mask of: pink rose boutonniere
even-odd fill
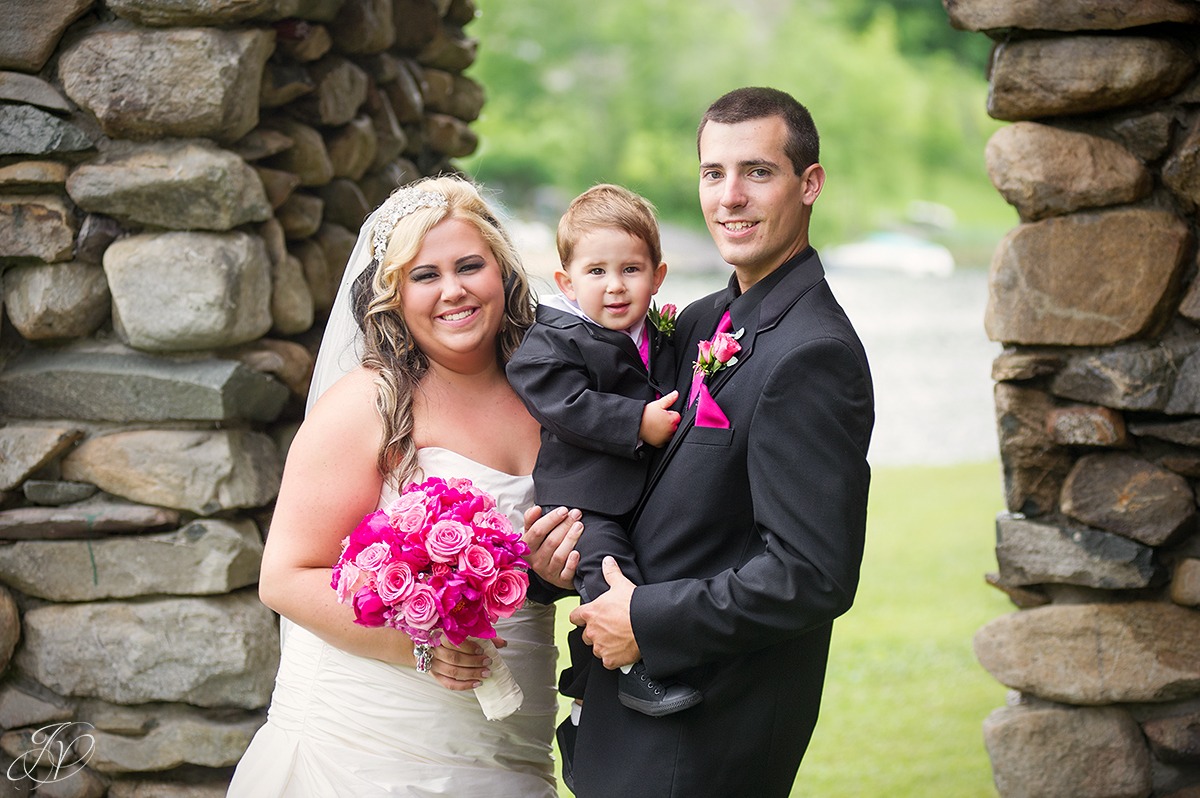
[[[743,330],[739,330],[735,333],[718,332],[709,341],[699,341],[698,346],[698,356],[693,366],[694,373],[708,377],[722,369],[736,364],[737,360],[736,354],[741,351],[741,346],[737,340],[742,334]]]
[[[407,633],[413,640],[418,671],[426,672],[431,664],[432,650],[443,638],[456,645],[473,638],[493,661],[491,674],[475,692],[486,717],[495,721],[519,709],[524,696],[490,639],[496,637],[495,622],[516,612],[524,603],[529,582],[524,555],[529,552],[507,517],[497,509],[493,498],[466,479],[431,479],[408,485],[396,501],[368,515],[342,543],[342,554],[333,568],[331,584],[341,602],[352,604],[357,624],[374,627],[387,626]]]
[[[665,336],[669,336],[674,334],[677,311],[675,304],[668,303],[659,308],[656,303],[653,303],[648,313],[649,320],[659,332]]]

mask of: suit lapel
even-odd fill
[[[639,363],[641,362],[641,357],[631,336],[624,332],[612,330],[595,325],[585,323],[585,328],[593,338],[616,346]]]
[[[740,325],[744,332],[739,341],[743,348],[738,354],[738,363],[718,372],[708,380],[710,394],[714,395],[727,382],[738,367],[753,354],[758,337],[776,326],[785,315],[805,293],[823,279],[824,271],[816,251],[810,248],[798,256],[793,266],[779,279],[751,288],[751,293],[757,288],[764,292],[756,302],[748,293],[742,297],[749,298],[745,318],[740,315],[737,301],[731,304],[731,320],[735,333]],[[636,518],[663,471],[678,450],[689,428],[694,425],[698,403],[684,410],[679,427],[652,468],[652,472],[635,513]],[[710,339],[723,312],[728,292],[715,294],[714,303],[697,322],[692,334],[697,340],[690,344],[692,363],[695,359],[697,342],[706,334]],[[681,401],[686,401],[687,379],[681,362]]]
[[[546,325],[562,329],[578,326],[585,330],[593,339],[616,346],[637,362],[641,363],[641,356],[631,336],[624,332],[611,330],[560,309],[543,304],[537,308],[537,320]],[[647,320],[647,330],[654,326]]]
[[[738,361],[733,366],[721,370],[708,379],[710,394],[715,395],[739,366],[753,354],[755,342],[758,336],[774,328],[788,311],[814,286],[824,277],[823,268],[815,251],[810,249],[774,286],[763,286],[766,291],[759,301],[751,305],[744,322],[742,336],[738,339],[742,348],[737,355]],[[738,310],[736,301],[731,313],[735,333],[738,328]]]
[[[758,307],[754,306],[743,327],[734,326],[732,332],[737,334],[738,328],[742,330],[741,336],[737,339],[741,348],[736,355],[736,362],[718,371],[707,379],[710,394],[714,396],[729,379],[733,372],[738,368],[751,356],[758,331]]]

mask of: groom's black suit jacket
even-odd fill
[[[573,762],[578,796],[787,796],[816,721],[833,620],[849,608],[855,594],[863,548],[869,473],[866,457],[874,417],[872,387],[866,356],[857,335],[830,290],[816,251],[808,248],[738,297],[734,279],[726,290],[694,302],[680,316],[675,342],[680,353],[677,386],[686,398],[696,341],[710,338],[728,302],[734,331],[742,330],[737,364],[709,378],[710,392],[730,421],[729,430],[694,427],[695,407],[688,409],[674,438],[660,454],[628,533],[645,583],[632,594],[631,621],[645,663],[653,676],[675,675],[704,692],[703,704],[657,719],[627,709],[617,702],[615,672],[591,667]]]

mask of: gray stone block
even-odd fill
[[[269,421],[277,417],[287,400],[288,390],[277,381],[234,360],[212,359],[179,360],[156,357],[128,350],[97,352],[47,349],[31,351],[12,362],[0,374],[0,413],[13,418],[62,418],[117,421],[227,421],[237,419]]]
[[[1023,586],[1045,584],[1067,584],[1115,590],[1144,588],[1155,582],[1161,575],[1155,561],[1153,549],[1122,536],[1084,527],[1069,527],[1039,522],[1008,515],[998,517],[996,554],[1000,569],[1000,580],[1004,585]]]
[[[93,437],[83,442],[62,461],[62,475],[67,479],[94,483],[106,492],[145,504],[191,511],[200,515],[211,515],[225,510],[264,506],[274,499],[278,491],[282,472],[282,460],[272,440],[262,433],[238,430],[215,431],[153,430],[134,430]]]
[[[51,601],[68,602],[164,595],[209,595],[225,593],[257,583],[263,539],[252,521],[229,522],[215,519],[199,519],[175,531],[149,535],[131,535],[93,540],[20,541],[0,548],[0,581],[26,594]]]
[[[259,602],[253,590],[218,597],[165,599],[133,602],[122,601],[51,605],[28,610],[24,616],[24,643],[15,659],[23,671],[61,695],[98,698],[113,703],[183,702],[205,707],[262,708],[269,702],[279,655],[277,617]]]

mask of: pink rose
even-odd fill
[[[715,335],[712,341],[711,348],[711,353],[714,360],[718,363],[725,364],[742,349],[737,340],[730,333],[722,332]]]
[[[436,593],[429,585],[418,583],[413,586],[412,592],[408,598],[401,606],[401,613],[403,617],[403,626],[415,631],[428,633],[440,621],[439,608]],[[413,634],[414,640],[420,634]]]
[[[475,514],[472,520],[473,524],[478,527],[500,533],[507,537],[515,534],[511,523],[507,516],[494,508],[490,508],[486,510]]]
[[[355,557],[354,564],[360,569],[371,572],[377,572],[390,558],[390,547],[384,542],[375,542],[365,548]]]
[[[498,617],[509,617],[524,604],[529,582],[527,574],[521,570],[511,569],[502,571],[486,590],[486,598],[491,611]]]
[[[494,499],[487,493],[474,486],[471,480],[463,478],[451,478],[448,482],[449,487],[460,494],[464,500],[468,497],[482,501],[484,510],[495,506]]]
[[[665,336],[669,336],[674,334],[677,311],[676,305],[669,303],[665,304],[659,308],[656,303],[652,302],[648,312],[648,317],[651,323],[657,330]]]
[[[386,510],[392,525],[402,537],[420,531],[424,528],[428,514],[428,509],[423,496],[417,493],[409,493],[403,495]]]
[[[377,572],[377,584],[376,588],[382,600],[389,605],[393,605],[408,598],[411,594],[416,583],[412,569],[408,563],[401,561],[391,561]]]
[[[431,559],[436,562],[447,563],[456,561],[458,554],[472,541],[473,535],[471,529],[458,521],[443,520],[438,522],[433,525],[426,539],[426,548]]]
[[[376,593],[369,588],[364,587],[355,594],[353,601],[353,607],[355,614],[355,624],[371,627],[383,626],[387,620],[387,612],[388,608]]]
[[[428,505],[424,494],[418,491],[413,491],[407,490],[381,510],[391,518],[415,507],[424,507]]]
[[[486,582],[495,577],[497,573],[497,568],[494,556],[487,547],[476,544],[471,544],[458,555],[458,569],[463,575],[477,583]]]
[[[346,562],[334,568],[335,589],[340,603],[346,603],[363,585],[366,581],[362,576],[361,570],[354,563]]]
[[[693,369],[696,374],[711,375],[728,365],[736,364],[736,355],[741,349],[736,336],[725,332],[715,334],[711,340],[698,342],[698,353],[697,358],[693,365]]]

